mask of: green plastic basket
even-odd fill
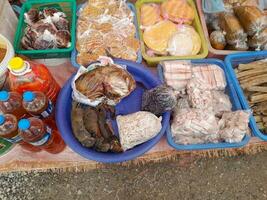
[[[143,41],[143,33],[141,29],[140,28],[141,23],[140,18],[140,10],[142,5],[148,3],[161,3],[165,1],[166,0],[138,0],[135,5],[136,7],[138,27],[140,36],[141,44],[141,50],[143,58],[147,61],[148,65],[153,66],[157,65],[160,61],[165,60],[172,60],[183,59],[181,60],[190,59],[200,59],[205,58],[208,54],[208,48],[207,46],[202,28],[194,1],[192,0],[187,0],[187,1],[194,10],[195,14],[195,18],[192,24],[193,27],[195,28],[199,35],[201,39],[201,43],[202,43],[200,52],[196,55],[188,56],[152,56],[154,57],[147,55],[147,54],[145,50],[145,45]]]
[[[13,144],[1,138],[0,139],[0,156],[4,155],[5,154],[13,148],[15,146]]]
[[[24,55],[33,59],[57,58],[61,58],[70,57],[75,45],[76,30],[75,25],[76,27],[76,0],[41,0],[39,1],[36,0],[32,1],[28,1],[24,3],[22,7],[18,24],[14,41],[14,48],[16,53]],[[51,7],[56,8],[65,13],[69,22],[70,26],[71,41],[71,45],[69,48],[59,49],[36,50],[24,50],[21,45],[21,40],[24,34],[24,29],[26,28],[26,24],[24,21],[24,13],[28,12],[31,8],[35,8],[39,10],[42,10]]]

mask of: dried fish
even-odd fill
[[[123,98],[129,95],[135,88],[136,84],[134,79],[128,71],[113,64],[110,64],[102,67],[100,63],[95,65],[95,69],[83,73],[78,76],[73,85],[75,94],[78,93],[83,94],[84,98],[88,99],[93,102],[94,101],[99,101],[99,103],[105,101],[109,104],[113,104],[114,105],[118,103]]]

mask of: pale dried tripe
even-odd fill
[[[132,148],[137,145],[141,144],[151,139],[157,135],[160,131],[162,127],[161,122],[161,117],[158,118],[158,117],[153,114],[149,112],[144,111],[140,111],[135,113],[123,116],[118,115],[116,119],[117,121],[120,139],[120,142],[124,151],[125,151]]]

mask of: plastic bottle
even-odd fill
[[[14,115],[10,114],[3,114],[5,115],[0,115],[0,137],[1,137],[12,143],[17,143],[21,141],[22,139],[18,134],[17,119]]]
[[[5,115],[0,115],[0,137],[1,137],[10,142],[14,144],[17,143],[19,143],[22,147],[23,148],[28,150],[31,151],[37,152],[41,150],[41,149],[38,148],[26,143],[22,140],[22,138],[18,133],[18,123],[17,119],[14,115],[10,114],[3,114]]]
[[[53,130],[48,126],[41,120],[37,118],[32,117],[28,119],[23,119],[19,121],[18,125],[19,129],[19,133],[23,140],[31,144],[47,151],[47,152],[55,154],[60,152],[64,150],[65,146],[65,144],[61,137],[57,131]]]
[[[0,111],[2,111],[2,113],[6,113],[15,115],[17,118],[18,120],[26,115],[26,111],[24,109],[22,105],[22,97],[19,93],[15,92],[0,91]]]
[[[22,104],[24,109],[30,114],[41,119],[52,119],[54,116],[54,107],[51,101],[41,92],[34,92],[28,91],[23,93],[23,100]]]
[[[21,58],[19,57],[15,57],[10,60],[8,68],[9,68],[9,80],[10,88],[12,91],[16,91],[22,94],[23,92],[30,91],[40,91],[44,93],[55,105],[57,97],[57,96],[60,90],[60,86],[58,84],[54,79],[49,71],[45,65],[29,61],[25,61]]]

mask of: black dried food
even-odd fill
[[[69,32],[67,31],[59,31],[56,33],[56,37],[57,45],[59,48],[67,48],[71,46],[70,41],[71,37]]]
[[[25,22],[28,24],[31,24],[29,25],[36,23],[39,19],[39,13],[37,9],[31,8],[33,9],[31,9],[26,13],[24,13]]]
[[[60,17],[57,21],[54,21],[54,23],[57,29],[60,30],[69,30],[69,24],[68,20],[67,20],[64,18]]]
[[[161,85],[157,87],[150,90],[145,91],[143,94],[142,99],[142,111],[148,111],[156,115],[160,115],[167,111],[169,111],[173,109],[177,103],[177,94],[176,96],[175,91],[172,87],[165,85]]]

